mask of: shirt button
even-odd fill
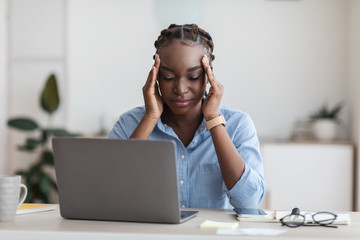
[[[184,181],[182,180],[180,180],[180,184],[183,185],[184,183]]]
[[[185,205],[182,205],[182,208],[185,208]]]
[[[181,155],[181,159],[184,159],[186,157],[183,155]]]
[[[199,140],[194,140],[194,143],[197,143],[198,141]]]

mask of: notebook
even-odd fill
[[[197,211],[180,211],[177,174],[176,167],[175,142],[169,141],[102,139],[77,138],[53,138],[52,142],[53,146],[56,176],[58,187],[60,213],[62,217],[70,219],[78,219],[162,223],[180,223],[196,215]]]
[[[53,204],[40,204],[28,203],[24,203],[20,206],[19,206],[16,212],[16,214],[20,214],[35,213],[39,212],[55,210],[57,207],[57,205]]]

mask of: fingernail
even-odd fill
[[[208,59],[206,55],[204,55],[206,63],[209,64],[209,63]]]

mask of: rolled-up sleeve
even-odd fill
[[[133,109],[121,115],[108,135],[108,138],[113,139],[129,139],[132,133],[138,125],[142,118],[145,112],[145,108],[146,107],[142,106]]]
[[[235,146],[245,162],[245,169],[239,181],[229,190],[223,182],[223,189],[229,198],[230,203],[233,207],[244,208],[256,208],[263,199],[265,191],[265,186],[263,164],[262,158],[260,153],[259,142],[254,125],[250,117],[245,113],[240,120],[232,140]]]

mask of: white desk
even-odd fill
[[[274,237],[269,237],[259,236],[255,237],[245,236],[234,236],[216,235],[216,229],[199,229],[200,224],[207,219],[217,221],[236,221],[235,214],[231,211],[227,211],[215,209],[200,209],[198,216],[184,223],[175,225],[169,224],[154,224],[140,223],[118,222],[94,221],[72,220],[68,220],[61,218],[58,209],[54,211],[21,215],[16,216],[15,222],[0,222],[0,239],[17,239],[36,240],[47,239],[51,240],[86,239],[116,240],[125,239],[135,240],[136,239],[175,239],[179,240],[188,239],[232,239],[236,238],[247,239],[330,239],[360,239],[360,212],[351,213],[351,225],[338,226],[340,228],[308,227],[290,228],[284,227],[277,223],[260,223],[240,222],[239,228],[259,228],[286,229],[287,232]]]

